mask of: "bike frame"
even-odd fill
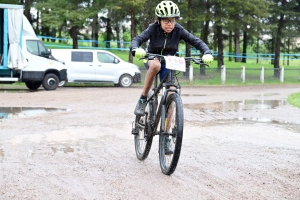
[[[151,90],[154,90],[153,94],[151,96],[148,100],[148,104],[152,99],[158,100],[158,95],[160,92],[162,88],[163,90],[163,94],[161,98],[161,100],[158,107],[155,111],[155,118],[154,122],[150,124],[151,128],[151,134],[154,136],[160,134],[156,132],[161,117],[161,113],[164,112],[165,108],[166,98],[167,100],[167,95],[169,92],[178,93],[178,89],[180,89],[180,86],[175,84],[175,72],[177,72],[173,70],[169,70],[169,72],[167,76],[161,81],[159,85],[158,84],[158,75],[157,73],[155,79],[154,84],[154,88]],[[171,87],[173,87],[176,89],[171,89]],[[162,127],[162,130],[164,130],[164,127]],[[164,126],[164,124],[161,125]]]

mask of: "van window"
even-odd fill
[[[76,62],[93,62],[93,53],[91,52],[72,52],[71,55],[71,61]]]
[[[36,40],[26,40],[26,44],[28,52],[30,52],[32,54],[39,56],[45,56],[48,51],[46,48],[40,41]]]
[[[109,54],[100,52],[97,52],[98,61],[104,63],[115,63],[115,57]]]

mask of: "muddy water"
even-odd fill
[[[66,111],[70,111],[70,109],[62,109],[52,108],[34,107],[0,107],[0,119],[9,119],[13,118],[26,117],[35,116],[48,113],[49,112],[57,112]]]
[[[251,110],[272,109],[276,108],[283,105],[286,105],[286,100],[261,100],[253,99],[253,100],[233,101],[228,101],[212,103],[187,104],[183,106],[185,107],[185,108],[193,110],[198,110],[202,112],[227,112],[232,111]]]
[[[214,121],[213,123],[217,125],[217,124],[221,123],[240,124],[251,124],[258,123],[275,124],[288,130],[294,131],[295,132],[300,133],[300,118],[296,119],[276,120],[271,118],[255,117],[243,117],[244,111],[253,111],[258,112],[261,110],[276,109],[287,105],[287,101],[285,99],[277,100],[269,100],[249,99],[251,100],[235,101],[229,101],[210,103],[186,104],[183,106],[187,109],[195,111],[199,111],[197,115],[202,116],[205,114],[212,115],[222,113],[237,112],[238,116],[233,120],[219,119],[218,122]],[[276,93],[267,95],[267,96],[271,96],[276,95]]]

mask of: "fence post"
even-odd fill
[[[264,66],[261,67],[260,77],[260,81],[263,85],[264,81]]]
[[[191,83],[193,80],[193,67],[194,66],[190,65],[189,70],[189,79]]]
[[[242,68],[241,73],[241,77],[242,83],[245,83],[245,66],[240,67]]]
[[[226,67],[227,66],[223,65],[221,67],[221,78],[222,84],[225,84],[226,82]]]
[[[280,69],[280,82],[283,83],[284,81],[284,67],[283,65]]]

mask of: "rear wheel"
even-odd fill
[[[45,90],[54,90],[58,87],[59,81],[58,77],[54,74],[50,73],[48,74],[46,74],[42,83]]]
[[[167,175],[171,175],[175,171],[180,155],[182,142],[183,130],[183,109],[182,102],[180,96],[176,93],[172,93],[174,94],[170,94],[167,100],[165,108],[165,113],[162,112],[161,121],[161,126],[159,142],[159,157],[161,169],[162,172]],[[165,146],[166,140],[168,140],[170,146],[173,153],[166,155]]]
[[[151,129],[149,121],[148,112],[149,114],[149,102],[146,107],[145,114],[146,112],[145,116],[136,116],[135,123],[135,130],[137,133],[134,138],[135,147],[136,155],[139,160],[145,160],[149,154],[149,152],[150,152],[153,139],[153,135],[151,133]]]
[[[25,82],[25,84],[27,87],[28,88],[31,90],[36,90],[40,87],[42,83],[40,82],[36,82],[28,81],[30,82]]]

